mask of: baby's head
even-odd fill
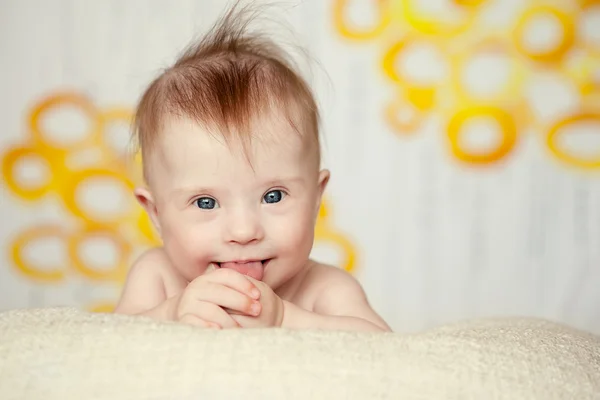
[[[143,169],[147,187],[136,189],[136,196],[151,218],[175,267],[190,281],[202,273],[212,261],[266,282],[275,289],[284,284],[306,265],[313,244],[315,224],[322,195],[329,177],[328,171],[320,169],[320,151],[317,106],[309,87],[286,59],[285,53],[269,40],[244,33],[245,21],[232,10],[196,45],[187,50],[174,64],[153,81],[141,98],[135,117],[134,131],[142,153]]]

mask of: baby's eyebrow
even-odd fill
[[[262,183],[262,185],[267,186],[273,186],[291,184],[301,184],[305,183],[303,177],[299,176],[294,176],[290,177],[278,177],[274,179],[270,179]]]
[[[187,186],[175,187],[171,192],[175,195],[188,195],[198,193],[205,193],[209,194],[214,192],[215,188],[206,187],[200,186],[193,186],[189,185],[191,186]]]
[[[206,186],[182,185],[172,189],[171,194],[174,196],[189,196],[197,194],[217,195],[219,191],[223,191],[223,188],[210,187]],[[302,176],[291,176],[287,177],[281,177],[273,178],[260,182],[258,186],[264,189],[274,186],[303,185],[305,181]]]

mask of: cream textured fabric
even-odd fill
[[[600,399],[600,337],[544,321],[527,319],[506,319],[467,321],[412,335],[274,330],[239,330],[207,331],[173,323],[158,323],[147,319],[107,314],[89,314],[68,307],[9,311],[0,314],[0,399],[56,400],[75,399],[286,399],[473,399],[482,400],[505,399],[575,400]]]

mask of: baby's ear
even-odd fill
[[[330,171],[326,169],[324,169],[320,171],[318,180],[319,190],[319,198],[321,198],[326,188],[330,178]]]
[[[134,190],[134,194],[138,202],[144,209],[148,215],[151,220],[153,225],[159,234],[161,233],[160,225],[157,208],[151,192],[145,188],[137,188]]]
[[[324,169],[319,172],[318,183],[318,190],[316,202],[315,216],[317,216],[319,212],[321,205],[322,197],[324,193],[330,178],[330,173],[328,169]]]

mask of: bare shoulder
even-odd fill
[[[355,280],[348,272],[340,268],[327,264],[317,262],[313,261],[310,269],[307,275],[307,279],[315,280],[315,283],[324,280],[344,280],[348,279]]]
[[[144,311],[155,306],[166,299],[165,284],[165,272],[167,268],[168,259],[162,248],[152,248],[141,254],[134,262],[128,272],[115,312],[119,313],[132,314]]]
[[[321,314],[345,316],[352,316],[366,319],[386,329],[390,329],[386,323],[373,309],[362,286],[358,280],[348,272],[337,267],[325,264],[315,262],[306,277],[306,285],[312,288],[314,301],[313,307],[313,311]]]
[[[134,264],[152,265],[156,268],[160,268],[162,264],[168,261],[166,253],[162,247],[155,247],[149,249],[145,251],[139,256]]]
[[[145,251],[135,260],[129,271],[128,279],[135,278],[151,278],[163,279],[169,268],[168,266],[169,262],[168,258],[164,250],[160,246],[155,248],[152,248]]]
[[[340,268],[331,265],[314,262],[310,270],[305,279],[307,285],[313,288],[316,292],[320,294],[319,298],[327,297],[327,293],[334,291],[336,296],[345,293],[354,297],[358,296],[363,299],[366,299],[366,295],[361,285],[356,278],[346,271]]]

